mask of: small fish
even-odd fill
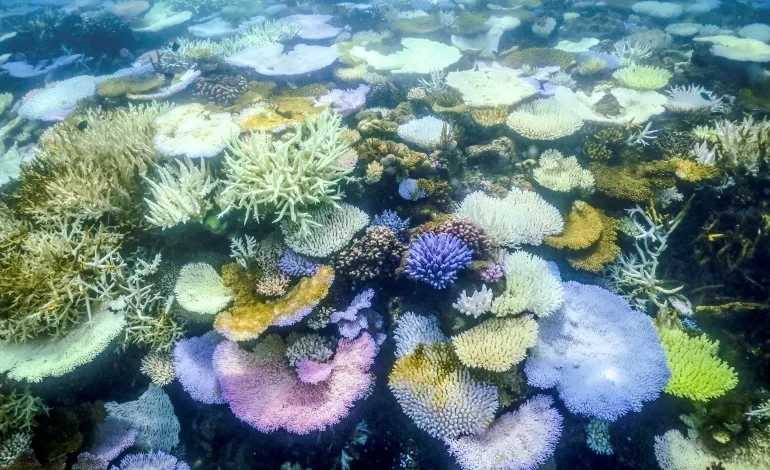
[[[174,42],[171,48],[173,52],[177,52],[180,48],[180,44],[178,42]]]
[[[85,120],[81,120],[77,125],[77,126],[80,131],[84,131],[88,126],[88,122]]]
[[[707,101],[711,101],[711,99],[709,95],[705,92],[700,92],[700,97],[703,99]]]

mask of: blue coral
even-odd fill
[[[417,179],[407,178],[400,182],[398,192],[401,197],[406,200],[414,201],[425,198],[427,194],[425,190],[420,188],[419,187]]]
[[[445,234],[437,234],[428,233],[420,236],[411,246],[407,261],[407,267],[405,271],[410,277],[429,284],[437,289],[443,289],[454,282],[457,277],[457,272],[465,268],[470,264],[473,251],[459,239],[451,235]]]
[[[294,277],[312,276],[316,274],[320,266],[321,265],[297,253],[290,249],[286,249],[279,260],[279,269],[285,274]]]
[[[375,216],[372,225],[376,225],[383,226],[391,230],[394,234],[398,235],[408,230],[410,223],[410,218],[403,219],[399,217],[395,211],[390,210],[386,210],[381,214]]]

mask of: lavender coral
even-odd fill
[[[372,338],[365,333],[354,340],[340,340],[327,378],[317,383],[307,383],[300,380],[296,371],[286,364],[285,355],[286,345],[278,336],[272,335],[265,338],[250,352],[240,348],[237,343],[226,341],[217,346],[214,355],[214,367],[224,396],[235,416],[262,432],[270,432],[283,429],[296,434],[306,434],[323,429],[338,422],[347,415],[354,403],[365,395],[373,383],[369,371],[374,359],[376,346]],[[310,371],[306,369],[301,371],[306,381],[317,381],[324,372],[317,369]]]
[[[442,234],[437,235],[429,233],[420,236],[412,245],[408,254],[406,273],[413,278],[429,284],[437,289],[443,289],[456,280],[458,271],[466,268],[470,263],[473,252],[460,240],[452,235]]]
[[[174,348],[173,354],[174,358],[174,366],[178,379],[187,393],[195,400],[203,403],[212,404],[225,403],[220,390],[213,368],[212,359],[215,347],[224,339],[213,330],[201,336],[179,340]]]
[[[320,264],[313,261],[301,255],[290,249],[286,249],[279,260],[278,265],[279,269],[285,274],[294,277],[298,277],[311,276],[315,275],[320,267]]]
[[[189,465],[173,456],[160,451],[156,451],[143,454],[131,454],[124,457],[121,461],[119,467],[113,466],[110,470],[190,470]]]
[[[394,234],[398,235],[408,230],[410,223],[410,218],[401,219],[395,211],[389,210],[385,210],[382,214],[376,215],[373,220],[372,225],[376,225],[383,226],[390,229]]]
[[[560,309],[549,317],[540,317],[538,342],[524,367],[528,382],[532,386],[544,388],[556,387],[562,400],[571,412],[612,422],[630,411],[639,411],[644,402],[655,400],[668,382],[671,375],[655,329],[647,316],[632,309],[626,300],[600,287],[566,281],[564,285],[564,303]]]

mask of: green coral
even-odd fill
[[[670,380],[665,389],[667,393],[697,401],[704,401],[721,396],[736,386],[738,382],[738,378],[733,368],[722,361],[716,356],[719,346],[719,341],[710,341],[706,335],[691,337],[680,330],[668,329],[659,330],[661,342],[665,352],[668,365],[672,373]]]
[[[46,412],[47,408],[43,403],[41,399],[33,396],[28,390],[21,392],[14,390],[8,394],[0,394],[0,436],[19,431],[30,431],[35,425],[35,417],[42,412]]]
[[[442,28],[442,27],[436,15],[426,15],[407,18],[398,18],[391,22],[390,27],[395,30],[410,34],[425,34],[435,32]]]

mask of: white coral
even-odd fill
[[[550,268],[547,262],[538,257],[522,251],[512,253],[502,252],[499,261],[503,268],[506,284],[504,293],[495,300],[492,306],[492,311],[498,316],[515,315],[525,311],[530,311],[543,318],[550,315],[561,307],[564,299],[564,290],[559,279]]]
[[[575,133],[582,128],[584,121],[569,109],[553,99],[541,99],[521,106],[509,115],[506,122],[507,126],[519,134],[527,138],[537,140],[555,140]]]
[[[201,159],[200,168],[196,167],[190,159],[176,161],[177,167],[170,165],[158,167],[158,181],[143,177],[150,187],[152,198],[144,198],[150,212],[144,217],[152,224],[166,229],[184,223],[193,218],[202,218],[208,210],[212,208],[211,202],[207,199],[209,195],[217,185],[211,176],[205,161]]]
[[[206,263],[196,262],[184,265],[180,271],[174,289],[175,299],[184,309],[198,314],[211,315],[218,313],[225,309],[232,300],[232,291],[224,285],[220,276],[212,266]]]
[[[465,290],[462,291],[456,303],[452,306],[463,314],[477,318],[490,310],[492,306],[493,294],[492,290],[488,289],[486,285],[482,285],[482,290],[474,291],[471,296],[467,295]]]
[[[592,192],[594,188],[594,178],[591,172],[581,167],[575,156],[565,157],[557,150],[549,149],[540,156],[539,165],[533,172],[533,177],[540,185],[552,190],[562,192],[568,192],[574,189],[578,189],[589,192]]]
[[[398,126],[397,133],[400,138],[408,142],[427,150],[432,150],[441,146],[443,142],[452,138],[453,130],[452,125],[432,116],[427,116],[422,118],[413,120]]]

